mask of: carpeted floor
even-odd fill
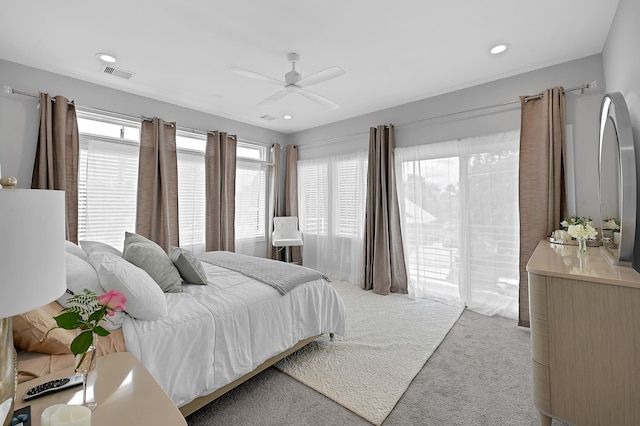
[[[515,321],[499,317],[488,317],[465,310],[445,339],[418,374],[383,424],[387,426],[431,425],[536,426],[541,423],[532,401],[531,388],[530,330],[517,327]],[[367,421],[317,392],[309,388],[274,368],[270,368],[264,372],[188,417],[189,426],[266,425],[370,425]],[[563,424],[554,421],[554,426]]]

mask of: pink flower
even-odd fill
[[[115,290],[112,290],[103,294],[98,297],[98,304],[102,305],[107,307],[107,314],[110,316],[116,315],[114,311],[125,311],[125,306],[124,306],[127,301],[126,297],[120,292]]]

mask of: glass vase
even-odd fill
[[[585,238],[577,238],[578,244],[578,253],[579,255],[583,255],[586,254],[587,250],[587,239]]]
[[[95,367],[96,363],[97,341],[97,335],[92,333],[92,343],[89,347],[86,352],[76,355],[75,362],[75,372],[82,375],[82,405],[93,411],[97,406],[97,402],[87,402],[87,389],[88,375]]]

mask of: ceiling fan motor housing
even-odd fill
[[[288,85],[297,83],[301,80],[302,76],[301,74],[294,70],[291,70],[285,74],[285,81]]]

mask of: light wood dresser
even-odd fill
[[[530,316],[531,320],[531,342],[534,404],[540,413],[542,425],[551,425],[552,417],[580,426],[597,425],[640,425],[640,275],[630,267],[610,265],[597,247],[588,247],[586,255],[578,256],[576,246],[559,245],[541,241],[528,263]]]

